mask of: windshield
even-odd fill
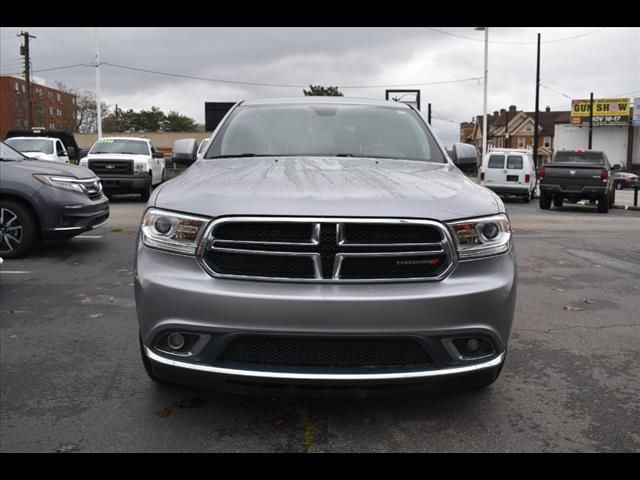
[[[114,139],[102,138],[96,142],[89,153],[92,154],[113,153],[126,154],[132,154],[149,155],[149,149],[146,141],[122,139]]]
[[[1,142],[0,143],[0,160],[5,161],[19,161],[27,159],[26,157],[17,151]]]
[[[244,156],[346,156],[407,159],[446,163],[444,156],[425,124],[412,109],[363,105],[323,104],[285,105],[240,106],[233,112],[207,151],[205,158]]]
[[[604,160],[603,154],[600,152],[584,151],[586,152],[564,151],[559,151],[553,161],[556,162],[583,163],[596,164],[598,165],[603,164]]]
[[[14,149],[20,152],[41,152],[47,154],[53,154],[53,142],[50,140],[38,138],[10,138],[4,141],[5,143]]]

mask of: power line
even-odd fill
[[[310,84],[285,84],[242,81],[204,77],[172,73],[115,64],[107,62],[101,64],[122,69],[142,72],[174,77],[179,78],[192,79],[211,82],[255,86],[289,88],[306,88]],[[378,85],[338,85],[338,88],[345,89],[385,88],[396,88],[414,86],[420,86],[444,84],[465,82],[479,80],[481,77],[473,77],[469,78],[431,82],[419,82],[407,84],[389,85],[390,84]]]
[[[563,96],[567,98],[572,99],[573,97],[549,87],[540,83],[540,86],[546,89]]]
[[[567,41],[575,39],[594,34],[606,29],[608,27],[604,27],[588,32],[570,37],[559,39],[543,41],[544,42],[540,42],[544,44],[551,43],[555,43]],[[435,28],[430,27],[426,27],[427,29],[443,34],[463,39],[468,40],[479,42],[484,42],[483,39],[474,38],[461,35]],[[490,40],[489,43],[499,44],[516,45],[530,45],[537,44],[537,42],[500,41],[498,40]]]

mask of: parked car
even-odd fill
[[[5,141],[12,138],[18,137],[43,138],[58,139],[62,143],[63,148],[56,147],[55,151],[65,151],[70,162],[77,164],[80,158],[80,150],[75,138],[73,132],[61,130],[51,130],[40,128],[33,128],[30,130],[9,130],[5,138]],[[45,160],[48,158],[40,158]],[[28,153],[22,152],[28,155]]]
[[[174,143],[173,159],[192,164],[184,173],[154,191],[143,216],[135,259],[135,293],[142,361],[154,381],[201,385],[233,391],[287,392],[366,392],[433,387],[444,383],[459,387],[484,386],[496,381],[504,362],[513,318],[516,293],[516,263],[509,219],[502,201],[493,192],[470,181],[449,159],[427,122],[416,109],[403,103],[336,97],[301,97],[240,102],[230,111],[214,133],[204,157],[196,157],[197,142],[193,139]],[[457,143],[459,159],[475,157],[475,147]]]
[[[606,153],[602,151],[578,149],[576,150],[560,150],[554,152],[551,162],[544,164],[540,171],[540,208],[549,209],[552,202],[555,207],[562,207],[565,199],[572,203],[576,203],[581,200],[588,200],[593,203],[597,202],[599,212],[607,213],[615,200],[615,191],[612,180],[613,172],[620,169],[620,164],[610,165]]]
[[[92,147],[87,156],[80,160],[80,165],[94,171],[101,179],[105,193],[109,196],[113,194],[139,193],[143,201],[147,201],[154,187],[163,182],[165,175],[165,164],[164,153],[155,149],[151,141],[145,138],[131,137],[101,137]]]
[[[38,160],[27,157],[0,141],[0,257],[9,258],[16,258],[27,254],[39,238],[70,238],[88,230],[104,225],[109,219],[109,206],[107,198],[103,195],[100,180],[90,170],[77,166]]]
[[[614,183],[615,189],[620,190],[627,188],[632,188],[635,186],[640,186],[640,177],[636,174],[628,172],[616,172],[614,175]]]
[[[480,170],[479,183],[500,195],[507,195],[520,197],[526,202],[534,198],[537,181],[536,169],[533,160],[531,151],[522,149],[490,149],[484,157]]]
[[[59,139],[48,137],[13,137],[5,140],[6,144],[28,157],[46,161],[51,161],[61,163],[70,163],[68,154],[63,144]]]

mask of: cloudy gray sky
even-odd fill
[[[467,121],[482,111],[483,89],[481,80],[429,85],[424,84],[483,77],[484,33],[470,27],[406,28],[34,28],[26,27],[0,28],[0,74],[21,72],[18,32],[25,29],[38,38],[31,41],[32,67],[35,75],[53,87],[55,80],[82,89],[95,89],[95,68],[83,66],[57,70],[39,71],[63,66],[94,63],[95,59],[95,34],[99,36],[101,61],[124,66],[204,78],[257,83],[296,85],[318,84],[339,86],[346,96],[384,98],[385,87],[410,84],[422,91],[423,103],[432,102],[434,128],[446,145],[457,140],[460,121]],[[535,99],[536,32],[542,34],[541,83],[552,90],[541,88],[540,106],[567,110],[572,98],[587,98],[592,90],[596,97],[640,96],[640,28],[508,28],[498,27],[489,29],[489,61],[488,108],[490,112],[515,104],[520,109],[533,110]],[[148,109],[154,104],[165,111],[176,110],[204,123],[204,101],[235,101],[248,98],[302,95],[302,87],[272,87],[245,85],[181,78],[133,71],[106,65],[101,68],[103,101],[121,108]],[[363,86],[377,86],[373,88],[346,88]]]

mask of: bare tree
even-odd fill
[[[97,131],[97,118],[96,97],[95,93],[89,90],[80,90],[76,88],[70,87],[61,82],[56,82],[56,88],[62,90],[75,96],[74,129],[75,132],[88,133]],[[103,122],[111,114],[109,106],[105,102],[101,102],[101,114]]]

